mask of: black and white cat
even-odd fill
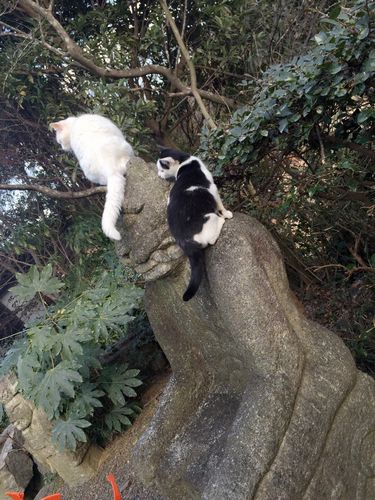
[[[189,259],[191,268],[191,277],[188,287],[183,296],[184,301],[190,300],[196,293],[200,285],[204,271],[204,248],[215,243],[219,236],[225,220],[233,217],[233,213],[225,209],[211,174],[200,159],[177,150],[166,148],[161,151],[160,157],[157,162],[158,175],[164,179],[176,181],[171,190],[168,201],[167,214],[169,227],[177,243]]]
[[[76,117],[72,117],[50,124],[51,128],[55,130],[57,142],[67,151],[73,151],[86,177],[92,182],[107,186],[107,191],[105,204],[102,217],[102,229],[105,235],[114,240],[120,240],[121,236],[115,225],[124,199],[125,177],[128,162],[134,154],[132,147],[126,140],[119,128],[110,120],[102,116],[94,114],[86,114]]]

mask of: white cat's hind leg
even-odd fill
[[[214,213],[206,214],[207,220],[204,224],[201,232],[194,235],[193,239],[204,247],[215,244],[219,236],[225,220],[223,217],[221,217]]]
[[[115,174],[108,177],[106,199],[102,217],[102,230],[106,236],[113,240],[121,240],[121,235],[115,226],[122,204],[124,198],[125,178],[122,174]]]

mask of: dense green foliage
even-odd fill
[[[53,275],[51,263],[39,269],[32,265],[28,272],[16,274],[18,284],[11,291],[21,299],[29,300],[37,296],[45,309],[45,317],[31,321],[26,330],[26,335],[13,345],[1,365],[1,372],[5,373],[11,369],[16,371],[20,392],[42,409],[53,422],[53,438],[61,448],[75,449],[78,441],[86,441],[86,433],[102,442],[113,434],[130,425],[139,408],[132,401],[137,395],[134,389],[142,383],[138,376],[140,370],[131,368],[126,363],[106,365],[105,356],[108,347],[127,334],[127,328],[141,307],[142,290],[131,283],[132,277],[120,263],[107,243],[100,247],[102,237],[98,219],[88,217],[71,226],[66,236],[67,246],[71,248],[75,264],[62,281]],[[82,224],[88,231],[83,239]]]
[[[361,0],[347,9],[336,4],[322,20],[323,30],[314,37],[314,48],[302,55],[296,56],[289,62],[270,66],[258,81],[243,80],[242,86],[250,91],[251,99],[234,113],[230,120],[213,131],[205,130],[200,150],[226,191],[232,206],[254,214],[270,228],[278,240],[286,257],[286,262],[294,283],[302,297],[315,303],[314,317],[343,332],[361,367],[373,372],[375,368],[374,283],[375,266],[374,185],[374,148],[375,116],[374,105],[375,45],[374,41],[375,3]],[[325,297],[320,305],[314,294]]]
[[[46,316],[27,329],[26,337],[12,348],[3,362],[2,371],[15,367],[21,392],[39,407],[44,409],[48,417],[54,422],[53,437],[60,446],[75,449],[77,441],[86,441],[86,436],[83,430],[93,425],[91,432],[106,436],[131,424],[129,417],[134,416],[135,410],[129,402],[129,398],[137,397],[134,389],[143,383],[137,378],[139,369],[128,369],[127,364],[105,366],[100,362],[105,349],[126,332],[126,326],[133,318],[132,314],[139,308],[142,291],[128,282],[123,268],[118,266],[102,272],[92,279],[88,288],[76,296],[65,296],[46,309]],[[63,284],[50,275],[50,266],[40,272],[33,267],[26,275],[17,276],[22,282],[12,289],[21,298],[33,298],[36,292],[42,297],[43,292],[56,292]]]
[[[329,16],[323,19],[328,28],[315,36],[316,47],[306,54],[297,56],[288,63],[272,66],[264,72],[259,82],[242,82],[253,89],[251,103],[242,107],[233,114],[229,127],[221,128],[211,133],[208,160],[215,163],[216,170],[233,160],[249,169],[273,149],[286,153],[311,149],[311,140],[317,142],[319,133],[323,144],[351,147],[358,145],[354,150],[367,153],[358,146],[370,143],[373,138],[373,123],[375,119],[373,81],[375,70],[375,52],[373,34],[370,30],[371,22],[375,21],[375,4],[360,0],[352,9],[342,9],[337,5],[331,10]]]

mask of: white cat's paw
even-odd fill
[[[121,240],[121,234],[114,228],[103,228],[103,231],[106,236],[111,239],[117,241]]]
[[[224,212],[223,210],[223,215],[225,219],[232,219],[233,217],[233,213],[231,211],[227,210],[225,210]]]

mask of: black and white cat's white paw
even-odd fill
[[[224,209],[223,209],[219,211],[220,216],[224,218],[225,219],[232,219],[233,217],[233,213],[231,211]]]
[[[231,219],[233,218],[233,214],[232,212],[228,210],[224,210],[223,213],[223,217],[226,219]]]

